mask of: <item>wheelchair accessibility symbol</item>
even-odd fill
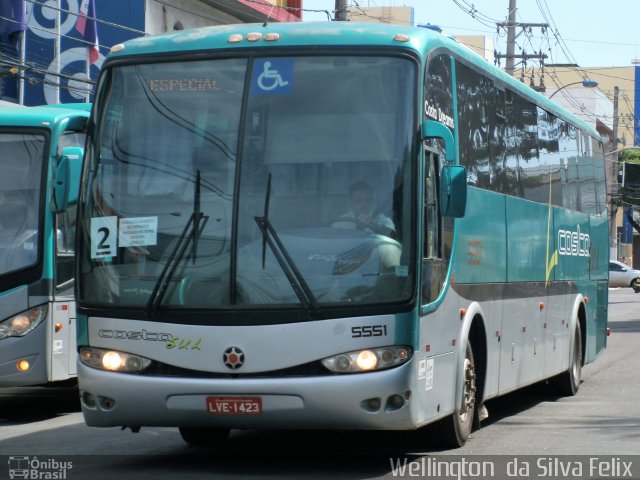
[[[255,62],[253,78],[254,76],[254,93],[287,93],[291,91],[291,84],[289,80],[292,78],[293,64],[292,59],[276,58],[271,59],[260,59]]]
[[[284,80],[277,70],[271,70],[271,62],[265,61],[263,66],[264,70],[258,77],[258,85],[262,90],[269,91],[274,89],[278,87],[282,87],[287,85],[290,83],[288,81]]]

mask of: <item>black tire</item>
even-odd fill
[[[442,447],[451,448],[458,448],[463,446],[469,437],[474,423],[474,417],[476,413],[476,394],[477,376],[474,359],[473,350],[470,342],[468,341],[465,356],[465,362],[463,374],[462,397],[462,403],[455,410],[452,415],[438,422],[434,427],[441,440],[438,442]]]
[[[633,289],[635,293],[640,293],[640,278],[636,278],[632,280],[630,284],[631,288]]]
[[[230,433],[230,429],[218,428],[185,427],[179,427],[179,431],[181,436],[186,443],[192,446],[203,447],[221,447],[226,441]]]
[[[570,354],[570,364],[568,370],[551,379],[550,384],[553,393],[562,396],[572,396],[576,395],[579,389],[581,381],[582,355],[582,344],[581,327],[579,321],[576,321],[574,331],[574,348]]]

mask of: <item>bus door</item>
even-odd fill
[[[52,321],[50,326],[51,350],[51,381],[64,380],[77,374],[76,359],[76,323],[74,293],[75,238],[77,205],[70,205],[63,211],[55,214],[54,220],[55,232],[55,262],[54,269],[55,299],[52,309]],[[83,147],[86,135],[83,130],[84,119],[79,119],[74,123],[70,123],[71,127],[76,129],[64,133],[58,140],[57,150],[57,158],[61,158],[64,147]],[[79,184],[72,186],[79,189]]]
[[[443,261],[441,243],[441,223],[439,217],[438,194],[438,174],[439,156],[433,151],[425,150],[423,210],[424,220],[424,236],[422,257],[421,304],[427,304],[435,301],[443,287],[446,271],[446,266]]]

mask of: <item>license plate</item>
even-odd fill
[[[262,399],[259,397],[206,397],[206,403],[207,411],[212,414],[219,415],[262,415]]]

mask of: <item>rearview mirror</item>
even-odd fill
[[[467,185],[466,181],[467,177],[465,167],[460,165],[446,165],[442,167],[440,187],[440,206],[442,217],[448,217],[459,218],[464,216],[466,207],[467,189]]]
[[[458,218],[463,217],[466,209],[467,186],[466,179],[467,179],[465,167],[453,164],[456,160],[454,138],[449,128],[438,122],[431,120],[425,120],[422,124],[421,131],[423,139],[432,138],[439,138],[445,143],[445,157],[448,163],[442,168],[440,180],[440,208],[442,216]]]
[[[53,204],[52,209],[55,213],[65,211],[68,207],[77,203],[78,197],[79,181],[82,168],[84,149],[79,147],[67,147],[64,148],[57,167],[54,181],[53,194]]]

